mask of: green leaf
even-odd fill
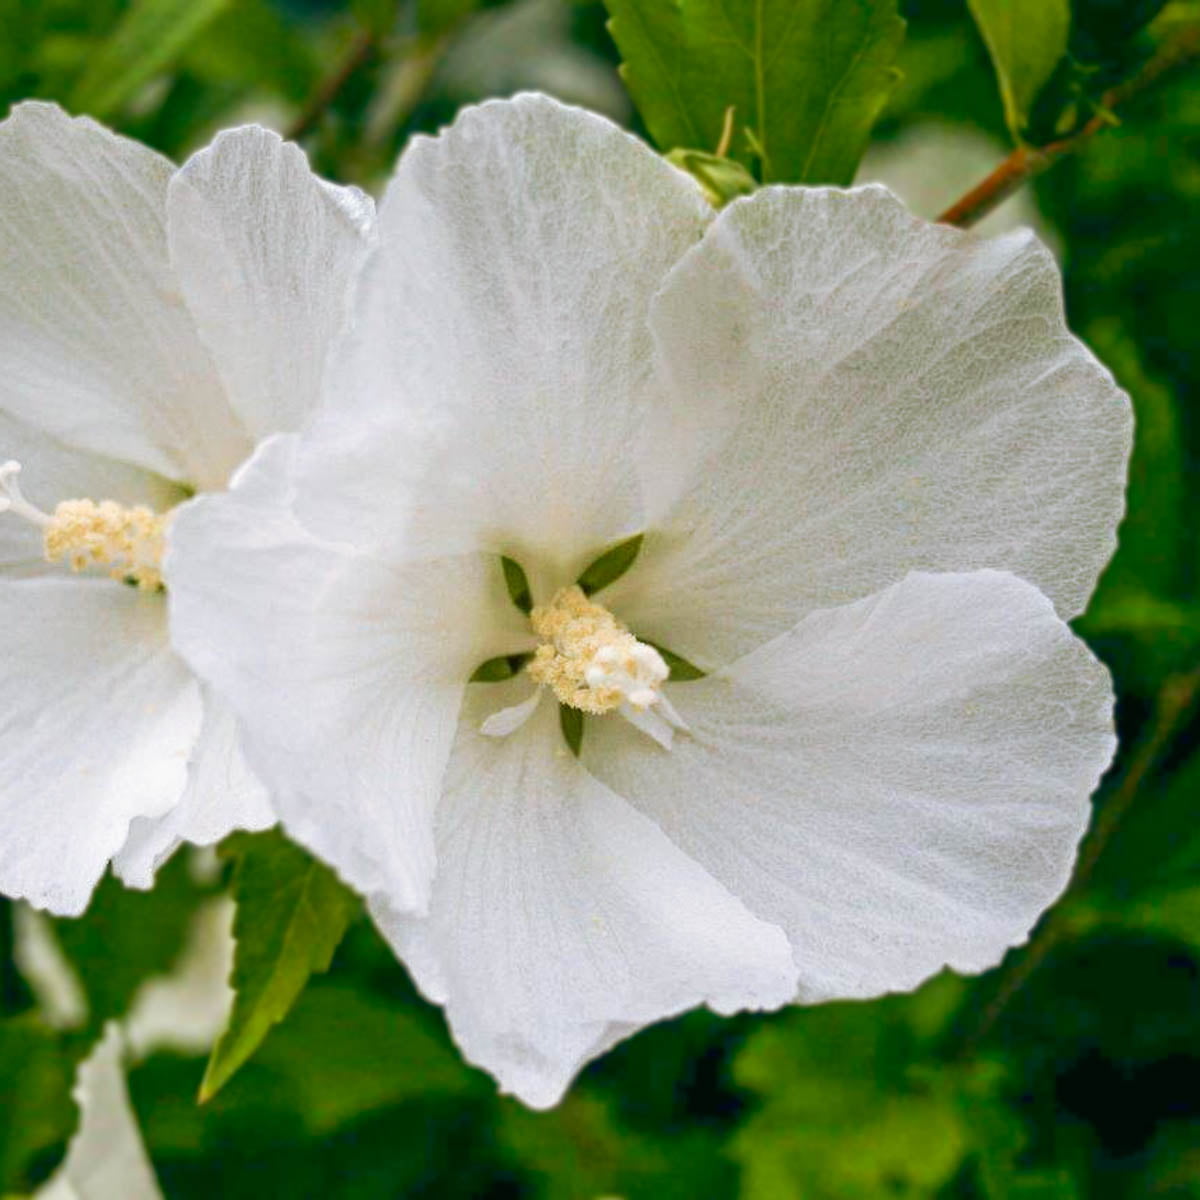
[[[535,1112],[510,1101],[499,1106],[496,1137],[529,1172],[528,1184],[520,1194],[534,1200],[577,1200],[581,1197],[652,1197],[656,1200],[690,1200],[703,1196],[733,1196],[736,1186],[720,1141],[706,1129],[641,1131],[621,1124],[612,1101],[578,1085],[550,1112]]]
[[[414,1012],[341,983],[321,982],[309,988],[285,1023],[267,1039],[254,1063],[288,1079],[290,1096],[295,1099],[311,1132],[322,1135],[368,1112],[409,1100],[427,1101],[435,1095],[491,1095],[485,1076],[466,1065],[446,1034],[427,1028]]]
[[[1130,395],[1134,409],[1136,436],[1130,464],[1127,513],[1120,529],[1119,546],[1091,610],[1096,617],[1110,595],[1142,591],[1164,599],[1181,597],[1190,521],[1187,470],[1180,408],[1168,387],[1148,370],[1142,355],[1121,317],[1104,317],[1088,324],[1087,341]]]
[[[234,928],[236,947],[231,983],[236,997],[227,1027],[214,1048],[201,1087],[201,1101],[212,1097],[256,1050],[271,1027],[285,1017],[313,973],[327,969],[359,902],[331,871],[276,831],[257,835],[239,835],[229,841],[229,853],[238,860],[232,887],[237,906]]]
[[[70,98],[70,107],[103,119],[120,109],[143,85],[172,64],[198,34],[226,8],[231,0],[134,0],[111,34],[91,57]]]
[[[1128,1194],[1135,1198],[1166,1200],[1188,1200],[1196,1195],[1200,1184],[1200,1123],[1195,1120],[1175,1119],[1161,1121],[1150,1146],[1138,1157],[1143,1167],[1138,1173],[1138,1189]]]
[[[840,1003],[796,1010],[758,1026],[734,1062],[734,1078],[758,1099],[756,1110],[735,1136],[732,1151],[742,1165],[744,1200],[839,1200],[844,1197],[934,1196],[950,1182],[976,1152],[979,1128],[987,1121],[993,1139],[1020,1141],[1010,1130],[1011,1117],[995,1100],[1003,1075],[988,1063],[963,1072],[935,1057],[964,995],[964,981],[946,972],[913,994],[867,1003]]]
[[[792,1024],[767,1026],[752,1037],[736,1063],[737,1079],[761,1095],[762,1105],[734,1139],[735,1153],[742,1163],[745,1200],[819,1200],[853,1196],[867,1198],[900,1195],[932,1195],[958,1172],[970,1149],[970,1132],[953,1093],[940,1081],[921,1080],[888,1070],[885,1024],[870,1013],[840,1005],[809,1011]]]
[[[1129,468],[1126,514],[1120,526],[1116,554],[1103,574],[1096,593],[1077,627],[1084,637],[1104,640],[1099,649],[1127,687],[1153,694],[1168,675],[1200,657],[1200,607],[1190,593],[1195,525],[1191,512],[1185,408],[1163,378],[1149,370],[1145,354],[1130,334],[1130,322],[1122,316],[1106,315],[1088,322],[1085,338],[1130,395],[1134,411],[1135,440]]]
[[[421,35],[426,38],[440,36],[452,30],[482,6],[482,0],[417,0],[416,9],[416,24]]]
[[[34,1003],[33,995],[18,967],[15,957],[16,940],[15,921],[16,902],[0,897],[0,1017],[12,1016],[31,1008]]]
[[[189,46],[180,66],[204,84],[218,87],[232,95],[250,91],[268,95],[273,91],[295,105],[302,104],[314,90],[326,65],[316,47],[306,40],[304,27],[288,20],[270,0],[238,0],[237,4],[226,8]]]
[[[1200,947],[1200,880],[1191,885],[1149,892],[1136,900],[1104,910],[1112,924],[1177,940],[1194,947]]]
[[[1170,773],[1162,773],[1143,784],[1134,803],[1123,818],[1119,832],[1100,857],[1086,893],[1073,901],[1064,913],[1084,929],[1098,925],[1177,939],[1200,949],[1200,829],[1195,820],[1197,798],[1200,794],[1200,752],[1194,751]]]
[[[1066,53],[1070,31],[1070,8],[1068,0],[968,0],[968,4],[992,59],[998,79],[1008,125],[1015,139],[1019,139],[1026,128],[1036,99]]]
[[[1108,895],[1113,909],[1129,913],[1136,923],[1141,917],[1134,911],[1140,898],[1165,889],[1200,886],[1200,823],[1196,822],[1197,800],[1200,795],[1200,751],[1194,751],[1170,772],[1157,773],[1140,786],[1136,800],[1123,817],[1118,834],[1098,859],[1089,890]],[[1192,936],[1200,946],[1200,923]]]
[[[382,36],[388,33],[397,21],[399,6],[395,0],[350,0],[350,9],[357,21],[368,31],[376,36]]]
[[[727,108],[733,105],[735,130],[729,153],[744,165],[755,168],[762,182],[850,183],[874,123],[899,76],[893,66],[905,30],[894,0],[606,0],[611,17],[610,30],[623,58],[622,75],[654,140],[661,149],[715,150],[720,142]]]
[[[12,1191],[28,1191],[55,1165],[75,1125],[78,1113],[70,1094],[77,1057],[61,1036],[45,1028],[35,1016],[29,1015],[0,1021],[0,1196]]]

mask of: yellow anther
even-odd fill
[[[127,507],[111,500],[96,502],[86,499],[61,501],[51,515],[29,502],[19,486],[20,463],[11,460],[0,464],[0,514],[11,513],[42,530],[45,558],[51,562],[66,561],[76,572],[94,567],[107,568],[113,578],[132,583],[144,590],[160,590],[163,586],[161,567],[170,514],[159,515],[144,506]]]
[[[163,585],[161,569],[168,515],[158,515],[145,506],[127,507],[110,500],[95,502],[86,498],[60,502],[43,530],[45,557],[50,562],[66,561],[75,571],[105,567],[113,578],[133,583],[142,590],[159,590]]]
[[[560,589],[547,605],[535,607],[531,614],[532,629],[542,641],[527,669],[535,681],[550,688],[561,703],[594,715],[609,712],[627,703],[637,710],[644,710],[660,700],[659,688],[670,672],[656,649],[637,640],[606,608],[589,600],[577,585]]]

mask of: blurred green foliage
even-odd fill
[[[937,978],[913,996],[722,1020],[700,1011],[646,1031],[591,1066],[558,1110],[535,1114],[496,1094],[490,1080],[462,1063],[438,1010],[421,1001],[391,953],[361,916],[281,1025],[254,1028],[263,1045],[211,1101],[197,1105],[204,1057],[157,1052],[132,1067],[130,1090],[159,1178],[168,1197],[725,1197],[772,1200],[794,1197],[1200,1197],[1200,762],[1195,717],[1178,683],[1200,665],[1200,523],[1195,519],[1200,442],[1200,75],[1180,72],[1121,111],[1121,125],[1094,138],[1036,182],[1036,197],[1060,247],[1070,319],[1134,397],[1139,433],[1120,548],[1080,629],[1115,672],[1121,754],[1097,799],[1103,842],[1089,877],[1046,922],[1053,927],[981,979]],[[537,86],[663,136],[662,149],[715,150],[727,98],[712,88],[699,137],[676,140],[644,82],[640,118],[620,83],[605,8],[590,0],[355,0],[0,0],[0,105],[31,96],[59,99],[180,159],[223,126],[254,119],[300,135],[319,170],[378,190],[405,139],[450,119],[465,102]],[[0,903],[0,1191],[26,1191],[54,1167],[75,1118],[68,1092],[74,1066],[107,1018],[124,1012],[140,985],[176,962],[195,906],[228,878],[197,884],[179,857],[148,896],[104,883],[88,916],[54,926],[89,1003],[82,1026],[61,1032],[40,1016],[13,960],[12,905]],[[896,60],[903,74],[874,133],[882,143],[933,118],[996,137],[997,162],[1009,137],[993,60],[964,0],[909,0],[898,7],[909,28]],[[1200,18],[1195,6],[1150,0],[1075,0],[1066,59],[1025,72],[1007,118],[1033,144],[1070,131],[1095,114],[1102,90],[1138,68],[1163,22]],[[846,178],[847,165],[834,160],[805,178]],[[613,0],[620,23],[646,8]],[[733,148],[759,169],[751,139]],[[617,38],[636,60],[635,37]]]

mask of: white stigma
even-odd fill
[[[0,513],[11,512],[42,530],[44,555],[49,562],[66,561],[76,572],[91,568],[104,568],[112,578],[132,583],[143,590],[160,590],[163,585],[161,567],[169,514],[159,515],[144,506],[126,506],[111,500],[70,499],[58,503],[53,514],[44,513],[25,498],[17,481],[22,466],[11,459],[0,466]]]
[[[0,496],[0,513],[11,512],[44,530],[53,524],[53,518],[26,500],[19,486],[18,479],[22,464],[14,460],[8,460],[0,466]]]
[[[586,686],[594,692],[617,691],[634,707],[640,709],[648,708],[661,700],[660,686],[669,677],[669,670],[659,652],[653,647],[624,634],[619,643],[605,645],[595,652],[583,673]]]

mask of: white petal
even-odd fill
[[[171,181],[167,202],[170,251],[185,298],[224,383],[231,404],[253,439],[298,429],[316,402],[330,346],[346,324],[352,285],[368,249],[374,218],[372,202],[360,192],[323,183],[310,170],[302,150],[264,129],[252,126],[221,133],[211,146],[194,155]]]
[[[122,1059],[123,1041],[119,1025],[110,1022],[104,1036],[79,1068],[73,1095],[80,1107],[80,1124],[68,1148],[67,1156],[60,1171],[37,1193],[38,1200],[161,1200],[161,1192],[146,1153],[129,1098]]]
[[[664,749],[669,751],[672,747],[675,733],[675,729],[671,722],[654,708],[639,709],[626,703],[621,705],[620,715],[630,722],[637,729],[651,738]]]
[[[1131,431],[1129,403],[1106,371],[1064,327],[1059,274],[1050,254],[1026,233],[985,241],[916,220],[883,188],[851,190],[772,188],[730,206],[670,277],[653,317],[672,391],[660,438],[647,441],[656,458],[697,464],[690,485],[646,538],[638,564],[606,599],[637,631],[706,668],[720,664],[789,628],[806,612],[868,595],[912,570],[1006,569],[1039,585],[1066,618],[1080,612],[1116,542]],[[677,480],[650,464],[649,483]]]
[[[128,838],[114,859],[114,873],[129,887],[151,889],[157,870],[183,842],[198,846],[213,846],[235,830],[260,831],[278,821],[265,787],[249,767],[241,751],[236,720],[232,711],[207,688],[203,689],[204,714],[202,727],[189,761],[186,787],[179,803],[160,817],[137,817],[131,824]]]
[[[1023,938],[1065,885],[1089,814],[1088,797],[1113,754],[1112,692],[1107,673],[1037,590],[1007,573],[914,575],[874,596],[840,608],[813,612],[791,631],[714,675],[673,688],[673,699],[691,728],[666,755],[621,721],[593,721],[583,741],[583,760],[763,918],[783,926],[792,941],[805,999],[866,996],[913,987],[946,964],[963,971],[986,969]]]
[[[0,176],[5,181],[0,203],[0,342],[5,348],[5,369],[0,379],[0,408],[75,446],[120,459],[198,487],[221,486],[250,445],[233,415],[179,293],[169,262],[166,237],[166,195],[172,164],[139,144],[116,136],[86,118],[70,119],[52,104],[26,103],[0,125]]]
[[[652,353],[647,321],[650,298],[681,253],[698,239],[711,212],[694,183],[611,122],[541,96],[527,95],[466,110],[441,137],[412,140],[379,211],[380,253],[367,273],[354,350],[303,475],[302,516],[327,535],[386,542],[416,523],[437,554],[487,548],[580,567],[607,544],[641,527],[633,455],[644,415]],[[407,469],[420,477],[419,519],[395,500],[397,472],[406,470],[414,424],[442,450],[436,459],[428,443]]]
[[[542,698],[543,690],[538,685],[525,700],[499,709],[493,712],[483,720],[480,726],[480,732],[489,737],[506,737],[525,725],[536,710]]]
[[[428,918],[399,918],[376,906],[373,914],[425,993],[445,1005],[451,1028],[466,1057],[495,1075],[503,1088],[539,1109],[556,1103],[581,1065],[622,1037],[662,1018],[704,1003],[721,1012],[778,1007],[793,997],[796,975],[786,940],[778,929],[757,919],[624,800],[587,773],[565,746],[555,705],[544,703],[523,730],[503,740],[480,735],[479,719],[488,709],[518,694],[523,682],[472,685],[438,813],[438,872]]]
[[[137,816],[158,816],[178,800],[184,789],[188,758],[200,729],[199,686],[166,644],[166,610],[161,596],[142,593],[109,580],[47,577],[0,583],[0,661],[4,662],[7,682],[4,717],[0,725],[0,760],[5,764],[0,789],[0,817],[5,831],[0,843],[0,891],[60,914],[78,914]]]
[[[423,905],[434,866],[432,816],[466,681],[484,659],[529,646],[527,627],[518,641],[506,640],[505,623],[520,630],[522,616],[508,598],[498,560],[473,556],[396,568],[313,538],[293,518],[286,504],[294,437],[270,439],[240,473],[231,492],[200,499],[183,509],[173,525],[167,572],[174,638],[182,653],[233,709],[241,722],[246,759],[270,788],[273,803],[288,830],[364,894],[385,894],[396,907]]]
[[[112,499],[127,505],[145,504],[160,512],[171,509],[185,497],[184,491],[162,478],[136,466],[73,449],[0,411],[0,462],[14,460],[21,462],[20,486],[29,501],[46,512],[52,512],[58,501],[77,498]],[[45,562],[41,529],[13,515],[0,514],[0,574],[11,577],[50,572],[61,574],[64,566]]]

